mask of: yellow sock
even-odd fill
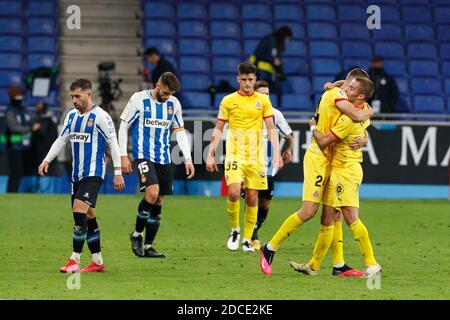
[[[236,202],[231,202],[227,197],[227,213],[230,219],[231,224],[232,228],[239,228],[239,219],[240,207],[240,203],[238,199]]]
[[[289,237],[291,233],[295,231],[302,223],[297,214],[298,213],[294,213],[287,218],[270,241],[270,243],[269,241],[271,247],[276,250],[287,237]]]
[[[333,239],[331,245],[332,260],[332,264],[335,265],[343,263],[345,263],[343,252],[343,237],[342,222],[337,220],[334,224],[334,228]]]
[[[246,205],[245,209],[244,218],[244,224],[243,239],[251,239],[251,238],[253,234],[254,228],[257,218],[258,211],[258,207],[257,206],[253,207]]]
[[[310,267],[314,270],[319,270],[321,263],[327,252],[333,239],[334,225],[328,226],[320,225],[320,232],[316,242],[312,257],[309,263]]]
[[[364,257],[366,267],[367,266],[372,265],[376,265],[377,263],[374,257],[373,250],[369,237],[367,229],[360,219],[351,224],[350,228],[354,235],[356,241],[361,252]]]

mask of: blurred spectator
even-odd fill
[[[374,110],[374,112],[389,113],[394,112],[395,107],[397,104],[399,97],[399,92],[398,87],[394,78],[385,72],[383,58],[379,56],[373,56],[371,64],[368,73],[375,86],[374,95],[368,102]]]
[[[31,118],[26,109],[22,105],[23,95],[23,91],[21,88],[11,87],[8,91],[10,102],[6,115],[7,126],[6,133],[7,142],[8,164],[9,177],[8,181],[7,192],[18,192],[21,178],[24,172],[24,152],[31,147],[31,131],[30,122]]]
[[[292,31],[288,26],[283,26],[262,38],[256,48],[253,55],[250,56],[249,61],[257,67],[258,71],[258,80],[266,80],[269,84],[271,92],[279,93],[280,83],[285,77],[281,55],[285,50],[285,46],[292,36]]]
[[[154,86],[157,82],[160,76],[165,72],[171,72],[176,75],[175,67],[167,60],[162,56],[157,48],[152,47],[147,49],[144,54],[147,63],[155,66],[151,71],[145,68],[143,72],[144,77],[147,84],[147,88],[154,88]]]

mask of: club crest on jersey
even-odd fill
[[[94,125],[94,120],[95,119],[91,118],[88,120],[87,127],[92,128]]]
[[[71,142],[84,143],[91,143],[91,134],[89,133],[71,133],[70,136],[70,140]]]
[[[260,110],[262,107],[261,103],[259,102],[261,101],[257,101],[256,105],[256,109]]]
[[[170,127],[171,121],[167,120],[158,119],[154,119],[146,118],[144,124],[146,127],[150,127],[166,129]]]

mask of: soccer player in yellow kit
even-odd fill
[[[357,123],[353,122],[349,117],[343,114],[338,119],[333,128],[326,135],[316,129],[314,118],[310,122],[312,134],[322,150],[332,145],[333,152],[331,176],[324,192],[323,203],[327,208],[323,220],[328,221],[328,225],[322,226],[332,231],[327,234],[321,230],[312,258],[309,263],[301,263],[291,262],[291,266],[297,271],[310,275],[316,275],[322,261],[332,241],[333,217],[340,210],[352,232],[364,257],[365,271],[362,275],[373,276],[381,272],[381,266],[376,262],[367,229],[359,218],[359,188],[361,184],[363,175],[361,164],[363,157],[361,149],[354,150],[350,147],[350,143],[364,134],[366,129],[370,124],[369,120]],[[374,88],[373,82],[366,78],[359,77],[353,79],[345,90],[350,101],[358,108],[369,108],[365,101],[372,96]]]
[[[255,92],[256,74],[257,70],[255,66],[247,62],[242,62],[238,67],[237,80],[240,86],[238,91],[224,97],[221,103],[217,122],[211,140],[206,163],[206,169],[210,172],[218,171],[217,165],[215,161],[216,149],[220,140],[225,123],[229,121],[229,128],[227,132],[226,147],[226,154],[224,166],[226,182],[228,187],[227,212],[230,219],[232,229],[227,244],[228,249],[233,251],[238,249],[240,237],[240,226],[239,221],[240,205],[239,201],[242,180],[246,189],[246,205],[244,217],[244,227],[242,243],[242,250],[247,253],[256,251],[251,245],[251,239],[256,221],[258,209],[258,190],[266,190],[268,186],[266,165],[263,154],[263,121],[265,122],[269,137],[274,149],[274,167],[281,168],[283,164],[279,149],[278,134],[273,121],[273,108],[267,95]]]
[[[328,148],[321,150],[316,141],[313,139],[305,154],[303,164],[304,178],[302,198],[303,203],[302,208],[288,217],[270,241],[262,247],[261,253],[260,264],[261,271],[266,275],[270,275],[272,270],[272,263],[275,252],[285,239],[304,223],[314,217],[322,200],[325,185],[331,173],[331,159],[332,153]],[[347,96],[344,90],[340,88],[334,88],[327,91],[323,94],[315,115],[317,123],[317,129],[321,132],[329,132],[343,112],[355,121],[364,121],[369,119],[373,115],[373,111],[369,108],[366,110],[361,110],[354,108],[353,104],[348,101]],[[346,81],[350,81],[361,74],[367,74],[364,70],[357,68],[349,72]]]

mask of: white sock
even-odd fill
[[[96,253],[92,254],[92,260],[98,265],[103,265],[103,261],[101,252]]]
[[[145,244],[144,246],[144,250],[147,250],[151,247],[153,246],[150,244]]]
[[[343,262],[335,264],[332,266],[335,268],[341,268],[346,264]]]
[[[80,263],[80,259],[81,253],[79,253],[73,252],[70,258],[71,259],[77,262],[78,263]]]
[[[242,244],[245,244],[243,243],[248,242],[250,245],[251,241],[251,240],[247,238],[245,238],[242,240]]]
[[[231,230],[232,232],[237,231],[239,234],[240,232],[240,227],[236,227],[238,228],[232,228]]]
[[[275,251],[277,250],[273,248],[270,244],[270,242],[267,243],[267,248],[271,251]]]
[[[143,236],[143,232],[139,233],[136,231],[133,232],[133,237]]]

